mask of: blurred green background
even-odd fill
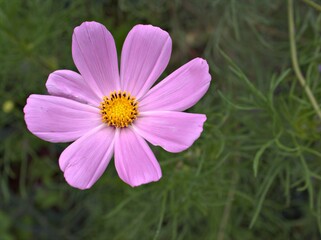
[[[0,240],[25,239],[185,239],[241,240],[264,239],[284,240],[321,239],[321,121],[294,69],[291,60],[297,61],[307,85],[320,107],[321,99],[321,81],[319,66],[321,62],[321,9],[319,0],[288,0],[162,0],[158,1],[142,0],[74,0],[0,0],[0,205]],[[58,165],[59,155],[68,144],[51,144],[36,138],[26,129],[22,110],[29,95],[33,93],[46,94],[45,83],[49,74],[58,69],[76,69],[71,58],[71,38],[73,29],[84,21],[93,20],[103,23],[114,35],[119,55],[124,40],[128,32],[135,24],[142,23],[156,25],[168,31],[173,39],[172,57],[163,77],[196,56],[203,57],[208,61],[213,81],[209,91],[191,111],[208,114],[202,137],[187,151],[176,154],[168,153],[157,147],[152,148],[162,167],[163,177],[159,182],[133,188],[125,184],[119,179],[112,162],[102,177],[90,190],[82,191],[70,187],[65,181]],[[295,35],[290,42],[289,23],[295,25]],[[297,48],[297,56],[290,49],[290,43]],[[287,14],[293,10],[294,18]]]

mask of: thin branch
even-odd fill
[[[319,11],[321,11],[321,5],[318,4],[311,0],[301,0],[310,6],[314,8]]]
[[[319,118],[321,119],[321,111],[317,102],[310,88],[307,84],[305,79],[301,71],[298,63],[296,46],[295,39],[294,17],[293,8],[293,0],[288,0],[288,16],[289,32],[289,36],[291,52],[291,58],[294,71],[301,85],[304,89],[308,97],[308,98],[312,105]]]

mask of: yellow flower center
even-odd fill
[[[115,91],[110,93],[109,97],[103,97],[103,101],[101,102],[100,107],[102,115],[102,121],[110,126],[113,126],[118,128],[122,128],[126,127],[132,123],[136,119],[138,115],[138,103],[135,98],[128,93],[124,91]]]

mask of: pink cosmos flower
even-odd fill
[[[88,189],[98,180],[105,170],[114,154],[115,166],[119,176],[122,180],[133,187],[154,181],[158,181],[162,175],[160,166],[145,140],[170,152],[179,152],[188,149],[202,132],[206,116],[202,114],[195,114],[182,112],[195,104],[205,93],[209,87],[211,78],[207,62],[200,58],[194,59],[178,69],[156,85],[152,87],[166,67],[170,59],[172,43],[169,34],[160,28],[149,25],[137,25],[129,33],[123,45],[119,74],[117,55],[114,39],[110,33],[102,24],[95,22],[86,22],[75,28],[72,39],[72,55],[75,65],[81,74],[68,70],[58,70],[49,75],[46,85],[49,95],[30,95],[24,110],[27,127],[33,134],[42,139],[51,142],[74,142],[64,150],[59,159],[59,164],[66,180],[71,186],[81,189]]]

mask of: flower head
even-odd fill
[[[171,39],[168,33],[160,28],[149,25],[137,25],[129,33],[123,45],[119,74],[117,55],[114,39],[110,33],[102,24],[95,22],[86,22],[75,28],[72,39],[72,54],[74,62],[80,74],[69,70],[58,70],[49,75],[46,85],[49,95],[30,95],[24,110],[27,127],[33,134],[44,140],[51,142],[74,142],[64,150],[59,159],[59,164],[66,180],[71,186],[81,189],[90,188],[99,178],[103,173],[114,155],[116,169],[120,178],[129,185],[135,186],[159,180],[162,174],[159,164],[145,140],[170,152],[179,152],[189,148],[202,132],[206,116],[202,114],[195,114],[182,112],[196,103],[206,92],[210,84],[211,77],[208,71],[208,65],[205,60],[198,58],[192,60],[178,69],[156,85],[152,87],[167,66],[171,53]]]

